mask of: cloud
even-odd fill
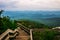
[[[47,9],[56,9],[54,10],[60,9],[60,0],[0,0],[0,9],[13,10],[34,10]]]

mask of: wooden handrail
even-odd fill
[[[31,40],[33,40],[33,36],[32,35],[33,29],[30,29],[30,36]]]
[[[4,39],[5,37],[5,40],[9,40],[7,39],[15,37],[18,33],[17,33],[20,28],[26,32],[30,35],[31,40],[33,40],[32,33],[32,29],[30,29],[19,23],[17,23],[19,27],[14,30],[8,29],[2,34],[0,36],[0,40]],[[12,35],[8,34],[11,33],[12,33]]]
[[[19,27],[30,35],[30,29],[19,23],[17,23]]]
[[[17,23],[19,27],[20,26],[21,26],[29,30],[29,28],[28,28],[23,25],[19,23]]]
[[[10,35],[4,40],[9,40],[10,38],[14,38],[18,33],[13,34],[15,35]]]
[[[30,36],[30,39],[33,40],[33,36],[32,35],[33,29],[30,29],[26,27],[19,23],[17,23],[19,27],[20,25],[20,28],[27,32]]]
[[[9,30],[8,28],[5,32],[0,35],[0,40],[4,38],[9,32],[11,32],[10,28]]]
[[[2,40],[3,39],[6,38],[6,39],[10,37],[14,37],[14,35],[11,36],[11,35],[8,35],[9,33],[12,33],[13,34],[15,33],[15,36],[17,33],[18,32],[18,28],[14,30],[8,29],[5,32],[0,35],[0,40]],[[7,36],[6,36],[7,35]]]

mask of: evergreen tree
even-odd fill
[[[2,9],[0,12],[0,17],[1,19],[1,15],[3,11]]]

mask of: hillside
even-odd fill
[[[42,28],[50,28],[50,27],[42,23],[36,21],[28,20],[22,20],[18,21],[18,22],[27,27],[30,28],[34,29],[35,28],[39,28],[37,29]]]

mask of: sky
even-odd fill
[[[7,10],[60,10],[60,0],[0,0],[0,9]]]

